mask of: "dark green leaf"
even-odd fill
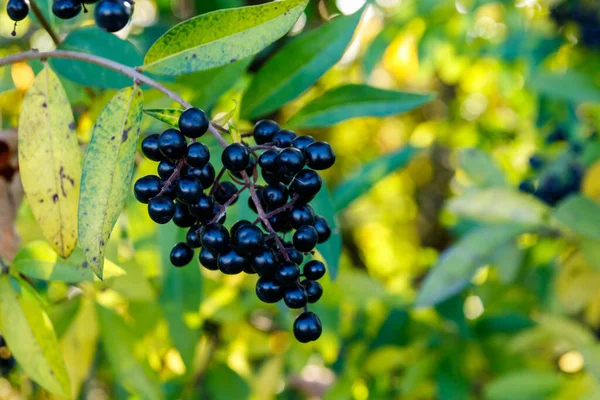
[[[366,76],[369,76],[384,54],[389,45],[400,31],[401,27],[397,25],[387,25],[369,45],[363,58],[363,69]]]
[[[584,73],[574,70],[569,70],[561,74],[555,74],[537,70],[529,77],[528,84],[541,93],[548,95],[552,97],[575,102],[600,102],[600,88],[592,76],[585,75]]]
[[[249,399],[250,395],[250,389],[247,382],[227,366],[223,364],[218,364],[207,371],[205,379],[206,385],[206,389],[209,394],[211,399],[218,400]]]
[[[540,400],[550,398],[552,394],[558,390],[562,381],[561,377],[557,374],[549,372],[542,372],[523,370],[508,373],[494,380],[485,386],[485,400]]]
[[[471,180],[476,185],[483,188],[488,187],[501,187],[506,186],[506,182],[503,173],[494,162],[489,154],[476,148],[471,148],[462,152],[460,160],[460,167],[465,170]]]

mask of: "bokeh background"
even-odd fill
[[[283,123],[300,107],[329,89],[344,83],[367,83],[380,88],[436,93],[436,99],[417,110],[393,117],[352,119],[330,128],[300,131],[331,143],[339,159],[324,177],[332,194],[369,164],[374,178],[359,197],[339,210],[338,221],[343,243],[337,280],[323,279],[325,294],[314,308],[325,324],[322,339],[308,346],[295,342],[291,330],[294,313],[258,302],[254,294],[254,276],[225,277],[204,269],[196,280],[167,279],[168,252],[180,233],[174,226],[157,227],[132,196],[108,246],[108,258],[126,270],[128,275],[99,283],[72,286],[59,282],[33,281],[48,304],[76,394],[88,400],[165,397],[188,399],[457,399],[525,400],[546,399],[600,399],[600,350],[595,341],[600,328],[600,259],[596,256],[599,242],[592,243],[591,257],[566,236],[525,234],[482,263],[463,290],[433,307],[417,308],[412,305],[421,286],[442,253],[482,223],[456,215],[446,207],[448,201],[480,188],[499,186],[516,192],[524,180],[540,187],[551,174],[577,181],[569,190],[600,202],[600,154],[596,132],[600,125],[600,3],[595,0],[377,0],[369,3],[353,40],[340,61],[313,88],[269,117]],[[43,238],[19,190],[14,138],[20,102],[41,64],[34,61],[0,69],[0,191],[0,254],[9,260],[20,246]],[[208,71],[189,75],[167,84],[196,105],[209,109],[215,119],[236,109],[251,75],[278,49],[295,36],[314,29],[336,13],[352,14],[365,5],[361,0],[313,0],[290,34],[233,71]],[[141,55],[161,33],[177,22],[208,11],[260,2],[237,0],[136,0],[133,23],[118,35],[131,41]],[[82,147],[88,142],[96,115],[116,91],[89,86],[62,78],[75,112]],[[10,35],[12,25],[0,1],[0,56],[34,47],[43,50],[54,48],[49,36],[29,18],[19,24],[15,40]],[[0,379],[0,399],[53,398],[30,381],[17,366]],[[76,26],[92,23],[87,13],[65,23],[53,21],[62,36]],[[146,108],[170,106],[160,94],[148,91]],[[408,159],[389,171],[381,162],[389,155]],[[174,313],[183,317],[185,325],[178,334],[168,327]],[[152,133],[165,127],[145,116],[143,132]],[[139,157],[137,176],[148,174],[155,166]],[[248,131],[254,122],[236,118],[232,117],[238,130]],[[509,206],[500,198],[487,207],[501,211]],[[172,284],[179,303],[163,293]],[[117,79],[93,69],[94,79]],[[229,224],[245,211],[228,211]],[[174,339],[186,344],[186,352],[173,346]],[[514,203],[508,213],[519,212]]]

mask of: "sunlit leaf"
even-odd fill
[[[553,97],[576,102],[600,102],[600,89],[595,81],[593,76],[587,75],[582,72],[574,70],[568,70],[564,73],[556,74],[538,70],[531,73],[527,83],[539,92]]]
[[[533,400],[550,398],[552,393],[556,392],[559,388],[562,382],[561,377],[556,373],[525,370],[506,373],[486,385],[485,390],[485,399],[490,400]]]
[[[509,242],[499,248],[491,255],[490,264],[494,265],[496,268],[501,281],[506,284],[514,282],[517,277],[525,256],[523,249],[519,248],[518,244],[514,242]]]
[[[131,182],[133,175],[134,160],[142,115],[143,97],[140,89],[131,87],[122,90],[115,95],[102,111],[95,124],[91,141],[84,160],[79,209],[79,240],[87,261],[98,277],[102,279],[105,247],[114,226],[121,212],[131,188]]]
[[[307,5],[308,0],[286,0],[253,6],[215,11],[195,17],[176,25],[155,42],[145,56],[143,69],[154,74],[172,76],[218,67],[247,57],[257,53],[289,31]]]
[[[38,75],[24,98],[21,108],[19,127],[19,168],[25,193],[36,220],[53,249],[61,256],[66,257],[74,250],[77,239],[77,208],[81,175],[81,159],[75,131],[74,118],[65,92],[58,78],[50,68],[46,67]]]
[[[600,239],[600,205],[589,199],[580,195],[574,195],[562,202],[554,212],[553,215],[558,221],[574,231],[590,239]]]
[[[465,170],[471,181],[476,185],[483,188],[488,187],[501,187],[506,186],[506,182],[503,173],[494,162],[489,154],[481,150],[474,148],[465,150],[461,153],[460,162],[461,168]]]
[[[297,97],[306,90],[340,59],[352,38],[361,16],[362,9],[350,16],[341,16],[315,30],[299,37],[288,44],[271,58],[267,62],[258,72],[247,89],[242,100],[241,115],[247,118],[253,118],[270,113]]]
[[[178,129],[178,121],[181,114],[186,110],[180,109],[144,109],[144,113],[145,113],[158,120],[177,129]]]
[[[51,392],[66,398],[70,397],[70,383],[54,330],[50,320],[46,314],[37,293],[23,280],[5,275],[0,278],[0,328],[5,339],[20,367],[36,382]]]
[[[391,91],[363,85],[350,84],[334,88],[306,105],[289,119],[287,125],[295,127],[324,127],[334,125],[342,121],[359,117],[382,117],[398,114],[412,110],[434,99],[435,95],[427,94]]]

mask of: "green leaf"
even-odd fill
[[[525,223],[536,225],[541,225],[545,223],[549,210],[548,206],[532,196],[509,189],[499,188],[491,188],[489,189],[479,190],[468,193],[462,196],[451,199],[447,204],[447,208],[451,211],[463,217],[491,223],[516,222]]]
[[[509,284],[515,281],[519,272],[521,266],[524,260],[525,253],[516,243],[511,241],[500,247],[494,252],[490,260],[490,264],[494,265],[498,272],[501,281],[506,284]]]
[[[513,371],[501,376],[485,386],[485,400],[540,400],[550,398],[553,393],[558,390],[561,385],[562,381],[561,377],[557,374],[548,372],[541,372],[535,371],[524,370],[520,371]]]
[[[242,100],[241,115],[245,118],[255,118],[269,113],[278,109],[283,105],[297,97],[311,86],[340,59],[351,40],[362,15],[362,9],[350,16],[340,16],[318,28],[292,41],[274,55],[257,73],[246,91]]]
[[[67,259],[58,256],[48,244],[44,241],[33,241],[22,247],[16,255],[11,266],[21,273],[30,277],[37,279],[53,281],[63,281],[69,283],[73,283],[85,281],[94,281],[98,279],[90,268],[85,258],[81,249],[77,247],[74,253]],[[125,271],[110,261],[105,259],[104,264],[104,278],[108,279],[119,276],[124,275]]]
[[[325,218],[329,224],[332,231],[332,234],[328,241],[317,245],[317,249],[325,261],[331,278],[333,281],[337,276],[342,246],[342,240],[338,222],[336,216],[336,209],[330,194],[326,187],[323,187],[311,203],[315,213]]]
[[[589,199],[580,195],[574,195],[561,202],[553,214],[556,219],[570,229],[590,239],[600,239],[600,205]]]
[[[140,88],[131,87],[119,91],[104,108],[99,116],[93,129],[92,138],[84,159],[79,208],[79,241],[88,263],[99,278],[103,278],[104,253],[106,244],[128,196],[133,175],[134,160],[142,115],[143,97]]]
[[[174,268],[166,259],[163,266],[163,273],[164,279],[162,291],[160,295],[159,300],[168,323],[169,332],[173,344],[179,352],[188,370],[192,370],[197,341],[200,335],[199,326],[200,322],[199,309],[202,298],[202,276],[197,265],[191,265],[186,268]],[[171,223],[159,227],[159,231],[166,231],[163,233],[159,232],[160,244],[167,248],[163,253],[168,255],[173,245],[179,241],[184,241],[185,231]]]
[[[498,247],[503,245],[516,236],[531,229],[530,226],[519,224],[506,224],[479,228],[470,232],[442,254],[436,265],[426,278],[416,299],[416,306],[421,307],[431,306],[439,303],[459,292],[466,286],[478,268],[487,262]]]
[[[131,42],[121,39],[94,26],[86,26],[72,31],[58,47],[59,50],[70,50],[94,55],[111,59],[113,61],[132,67],[141,65],[143,61],[142,56]],[[50,63],[57,73],[70,80],[86,86],[120,89],[131,85],[131,79],[117,72],[98,65],[76,60],[64,59],[51,59]]]
[[[186,110],[180,109],[144,109],[143,112],[160,121],[177,129],[179,129],[178,122],[180,115]]]
[[[345,208],[356,199],[367,192],[378,182],[391,173],[398,169],[406,166],[419,149],[410,146],[406,146],[395,152],[383,156],[375,160],[364,165],[353,173],[343,182],[338,185],[333,191],[334,204],[337,210],[341,210]]]
[[[27,374],[32,379],[46,389],[53,393],[66,398],[70,398],[70,384],[64,362],[60,352],[57,339],[52,325],[36,292],[24,281],[19,278],[11,277],[5,275],[0,278],[0,328],[5,339],[19,365]]]
[[[435,95],[384,90],[364,85],[351,84],[338,87],[330,90],[308,104],[290,118],[286,125],[297,127],[324,127],[333,125],[348,119],[360,117],[381,117],[394,115],[412,110],[434,99]]]
[[[213,366],[207,371],[205,379],[206,385],[206,389],[209,394],[211,399],[218,400],[246,399],[250,398],[250,389],[248,383],[234,371],[224,364],[218,364],[217,366]],[[227,381],[227,384],[222,384]]]
[[[506,181],[502,172],[494,162],[489,154],[476,148],[472,148],[466,150],[461,153],[460,162],[460,166],[467,174],[473,183],[478,186],[483,188],[490,187],[502,187],[506,186]]]
[[[38,75],[26,95],[22,104],[19,125],[19,139],[18,148],[20,177],[32,212],[44,235],[56,252],[65,258],[74,250],[77,239],[77,209],[81,171],[80,151],[75,132],[74,118],[65,92],[58,78],[49,67],[45,67]]]
[[[307,5],[309,0],[287,0],[260,5],[215,11],[192,18],[177,25],[168,31],[154,43],[145,56],[143,70],[160,75],[173,76],[217,67],[254,55],[288,32],[295,23]]]
[[[574,70],[569,70],[561,74],[556,74],[538,70],[531,74],[527,82],[530,85],[537,91],[550,97],[576,102],[600,102],[600,89],[593,76],[586,75],[582,72]]]
[[[130,327],[126,325],[119,315],[112,311],[103,307],[98,307],[98,312],[100,319],[102,332],[101,333],[105,351],[116,378],[129,390],[137,395],[141,398],[151,400],[162,398],[157,378],[145,361],[139,360],[136,356],[135,348],[138,343],[138,339],[132,331]]]
[[[398,25],[386,25],[383,29],[369,45],[363,58],[362,63],[365,76],[369,76],[385,53],[386,50],[395,37],[400,32],[402,27]]]

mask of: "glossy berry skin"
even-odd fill
[[[134,194],[137,200],[142,203],[147,204],[150,199],[158,195],[161,189],[160,178],[154,175],[147,175],[137,180],[134,185]]]
[[[297,149],[293,147],[289,147],[282,150],[278,155],[276,161],[276,165],[278,173],[289,176],[293,176],[303,169],[305,163],[305,159],[302,151]]]
[[[241,254],[251,255],[259,251],[263,245],[264,237],[263,232],[257,227],[251,224],[247,224],[236,229],[235,233],[232,237],[232,243]]]
[[[211,223],[204,227],[201,237],[202,246],[208,250],[214,253],[219,254],[228,251],[229,240],[230,240],[228,231],[222,224],[216,223]]]
[[[216,174],[213,166],[210,162],[201,168],[187,168],[184,175],[188,176],[192,176],[199,179],[204,189],[209,188],[213,183],[215,179]]]
[[[231,182],[220,182],[215,188],[213,195],[215,199],[218,203],[223,205],[227,202],[237,193],[237,189],[235,185]],[[237,198],[231,203],[229,204],[234,204],[237,202]]]
[[[256,286],[256,294],[259,299],[263,302],[268,303],[275,303],[283,298],[284,293],[282,285],[277,281],[271,278],[266,277],[262,277],[257,280]]]
[[[252,262],[255,272],[262,276],[267,276],[269,277],[274,276],[277,265],[278,267],[277,259],[274,252],[268,249],[263,248],[253,256]]]
[[[6,11],[10,19],[16,22],[22,20],[27,17],[29,11],[29,7],[27,3],[23,0],[8,0],[6,7]]]
[[[55,0],[52,7],[53,14],[57,17],[61,19],[69,19],[73,18],[78,15],[82,11],[82,7],[80,2],[76,0]]]
[[[308,252],[314,249],[318,241],[318,234],[315,228],[308,225],[304,225],[297,229],[293,237],[293,243],[295,248],[299,251],[304,252]]]
[[[330,145],[326,142],[315,142],[305,147],[304,152],[307,161],[307,165],[311,168],[315,170],[322,170],[330,168],[336,161],[336,157]]]
[[[288,250],[288,255],[290,258],[290,260],[299,265],[303,262],[304,257],[302,254],[302,253],[295,249],[291,249],[293,250]]]
[[[304,225],[313,225],[315,221],[315,217],[313,209],[309,205],[305,204],[298,204],[293,207],[289,215],[289,221],[291,225],[294,229],[297,229]]]
[[[247,147],[239,143],[234,143],[227,146],[223,151],[221,157],[222,163],[225,168],[231,171],[241,171],[245,169],[248,165],[250,156]]]
[[[297,264],[291,261],[286,261],[281,263],[275,275],[276,279],[280,282],[285,285],[291,285],[297,281],[300,275],[300,270]]]
[[[317,232],[318,236],[318,243],[324,243],[330,238],[331,234],[331,229],[326,219],[320,216],[316,216],[313,226]]]
[[[304,288],[306,290],[308,303],[315,303],[321,298],[323,293],[323,289],[320,283],[315,281],[309,280],[304,280],[300,283]]]
[[[292,145],[293,140],[297,137],[296,133],[293,132],[288,130],[281,130],[281,131],[274,135],[272,139],[276,146],[280,148],[284,148],[289,147]]]
[[[305,290],[300,284],[295,284],[286,288],[285,289],[283,298],[285,303],[288,307],[292,309],[296,309],[304,307],[307,303],[307,294]]]
[[[303,272],[304,277],[309,280],[315,281],[323,277],[326,273],[326,269],[324,263],[320,261],[316,260],[311,260],[304,265]]]
[[[273,137],[276,133],[280,131],[280,127],[275,121],[269,120],[261,120],[256,123],[253,130],[253,136],[257,144],[260,145],[265,143],[272,142]]]
[[[167,180],[161,180],[160,186],[165,190],[163,194],[173,200],[177,199],[176,188],[176,183],[178,182],[171,182],[167,187]]]
[[[266,205],[267,209],[272,210],[279,208],[286,204],[289,196],[288,189],[283,185],[278,183],[274,184],[267,185],[264,189],[262,193],[262,198]]]
[[[207,195],[202,193],[199,197],[198,201],[190,205],[190,209],[191,213],[201,219],[207,219],[212,218],[213,214],[214,202],[213,198]]]
[[[181,242],[176,244],[171,251],[170,256],[170,260],[172,264],[176,267],[182,267],[190,263],[194,255],[194,250],[185,243]]]
[[[275,172],[277,168],[276,159],[279,153],[279,151],[275,149],[270,149],[260,154],[258,161],[259,166],[261,167],[263,171],[271,172]]]
[[[180,178],[176,186],[177,198],[184,203],[189,204],[195,204],[199,199],[203,189],[201,183],[196,178],[190,177],[184,177]]]
[[[322,180],[318,173],[314,171],[310,170],[303,170],[295,177],[290,186],[290,191],[303,197],[307,198],[311,198],[317,194],[321,188],[322,184]]]
[[[230,229],[230,235],[233,239],[236,236],[237,232],[242,226],[251,225],[253,224],[249,221],[244,219],[243,220],[239,220],[233,224],[231,228]]]
[[[164,159],[164,157],[159,149],[159,134],[151,134],[144,138],[141,144],[141,150],[144,156],[149,159],[153,161],[160,161]]]
[[[299,136],[295,138],[292,142],[293,147],[302,151],[303,150],[309,145],[315,142],[315,140],[312,136],[306,135],[302,135],[304,136]]]
[[[201,265],[210,270],[218,270],[217,256],[204,248],[202,248],[199,255],[199,261]]]
[[[181,227],[190,227],[197,222],[197,218],[192,215],[187,205],[183,203],[177,202],[175,205],[175,212],[173,216],[173,221],[176,226]]]
[[[222,273],[230,275],[238,274],[244,271],[250,264],[248,259],[244,255],[240,254],[237,250],[233,248],[229,248],[229,250],[219,255],[217,260],[219,269]]]
[[[251,154],[250,153],[249,162],[245,170],[246,174],[250,177],[252,177],[254,172],[254,168],[255,168],[257,162],[255,157]],[[243,180],[243,175],[242,177],[241,171],[231,171],[232,175],[241,180]]]
[[[155,222],[159,224],[165,224],[169,222],[172,218],[175,213],[175,205],[172,200],[165,196],[158,196],[149,200],[148,205],[148,212],[151,219]]]
[[[164,159],[158,163],[157,172],[160,177],[161,178],[165,180],[169,179],[173,173],[174,173],[177,166],[178,165],[174,162],[167,159]]]
[[[189,246],[193,248],[197,248],[201,247],[201,242],[199,233],[200,233],[201,226],[199,225],[194,225],[192,226],[191,226],[186,234],[186,242]]]
[[[302,343],[308,343],[317,340],[321,336],[322,330],[322,324],[319,318],[315,313],[311,312],[304,312],[298,316],[294,322],[293,329],[294,335],[297,340]]]
[[[292,227],[288,225],[286,213],[282,212],[272,216],[268,218],[269,223],[274,230],[278,232],[288,232]],[[262,226],[266,229],[265,224],[261,222]]]
[[[94,14],[96,25],[107,32],[116,32],[124,28],[128,23],[133,13],[133,3],[125,0],[101,0],[96,6]]]
[[[179,119],[178,123],[180,131],[187,137],[192,138],[196,138],[200,137],[206,133],[208,129],[209,125],[209,120],[205,112],[197,108],[189,108],[182,113]]]
[[[186,163],[192,167],[201,168],[205,166],[209,162],[210,158],[210,152],[207,146],[201,143],[198,142],[190,144],[187,148],[185,157]]]
[[[181,158],[185,155],[187,148],[187,143],[184,135],[179,131],[175,129],[168,129],[159,136],[159,149],[162,154],[166,157],[172,160],[177,160]]]

